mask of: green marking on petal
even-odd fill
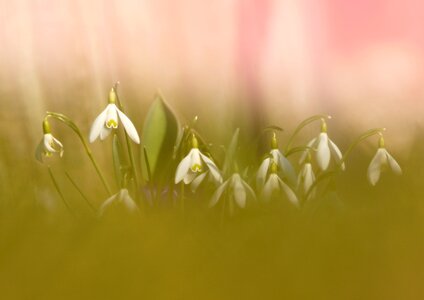
[[[115,130],[118,126],[118,123],[113,119],[111,119],[107,121],[106,126],[108,128],[115,128]]]
[[[194,172],[201,172],[202,170],[202,166],[198,164],[195,164],[191,166],[191,170]]]

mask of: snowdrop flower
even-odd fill
[[[99,136],[102,141],[111,133],[113,129],[118,129],[118,117],[122,123],[127,134],[135,143],[139,144],[140,140],[139,136],[135,127],[131,121],[116,105],[116,93],[114,88],[112,88],[109,95],[109,103],[105,109],[98,115],[93,124],[91,128],[89,136],[89,140],[92,144]]]
[[[133,213],[139,211],[138,207],[135,202],[131,197],[127,189],[121,189],[119,192],[113,195],[104,202],[99,209],[99,216],[102,216],[108,209],[109,211],[111,207],[115,206],[120,206],[125,208],[128,212]]]
[[[318,137],[314,138],[306,145],[311,148],[316,149],[316,158],[318,165],[322,171],[326,171],[329,166],[331,156],[333,156],[337,164],[339,164],[342,170],[346,168],[344,162],[340,165],[341,159],[342,161],[342,156],[341,152],[337,146],[333,141],[329,139],[327,132],[327,126],[325,120],[322,120],[321,132]],[[300,160],[302,164],[308,154],[305,151]]]
[[[379,147],[376,154],[371,161],[367,173],[369,182],[374,186],[378,182],[380,177],[381,171],[388,167],[397,175],[401,175],[402,171],[399,165],[396,161],[388,152],[385,148],[384,141],[382,135],[379,140]]]
[[[209,173],[216,182],[222,182],[222,177],[217,167],[213,161],[201,152],[198,148],[198,143],[197,139],[193,134],[192,139],[192,148],[186,157],[182,159],[177,168],[175,178],[175,185],[182,181],[186,184],[190,184],[194,181],[195,189],[202,182],[208,173]]]
[[[307,153],[307,159],[302,167],[302,168],[299,174],[298,179],[297,185],[299,190],[303,193],[305,194],[308,192],[315,181],[315,174],[314,174],[311,162],[311,156],[308,150]]]
[[[270,157],[264,159],[259,168],[257,174],[257,186],[262,187],[265,183],[266,178],[271,166],[271,162],[274,161],[277,165],[279,170],[281,170],[282,175],[287,178],[293,185],[296,181],[296,174],[290,162],[281,152],[278,148],[278,144],[277,142],[276,135],[274,132],[271,143]]]
[[[215,191],[209,204],[209,207],[212,207],[216,205],[224,192],[226,190],[231,198],[231,200],[234,200],[240,208],[244,208],[246,205],[247,198],[256,199],[255,194],[253,190],[241,177],[238,173],[235,173],[227,180]]]
[[[268,178],[264,186],[262,193],[263,198],[268,199],[272,198],[275,192],[279,193],[282,191],[285,193],[289,201],[296,206],[300,205],[299,204],[298,200],[296,195],[292,190],[277,174],[277,166],[275,162],[271,162],[271,173]]]
[[[43,156],[46,157],[50,157],[55,153],[59,153],[59,156],[62,157],[64,151],[62,143],[51,134],[51,131],[50,126],[46,118],[43,122],[43,133],[44,135],[38,146],[36,150],[36,158],[41,162],[43,162]]]

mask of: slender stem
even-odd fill
[[[58,183],[55,178],[50,166],[47,166],[48,170],[48,172],[55,188],[64,204],[68,211],[75,217],[75,215],[69,205],[65,199],[65,198],[58,184]]]
[[[53,112],[47,112],[46,114],[46,118],[51,117],[56,119],[62,122],[69,127],[76,133],[84,147],[86,153],[93,165],[106,190],[109,195],[112,195],[111,190],[95,159],[90,148],[89,147],[87,142],[79,129],[71,119],[70,119],[66,116],[62,114]]]
[[[315,115],[308,118],[301,122],[296,128],[294,132],[290,137],[288,140],[287,145],[285,151],[285,153],[288,153],[292,144],[294,140],[294,139],[301,130],[309,124],[315,121],[323,119],[329,119],[332,117],[328,115],[319,114],[321,115]]]
[[[139,195],[139,188],[140,188],[138,175],[135,165],[136,167],[135,161],[134,154],[132,150],[130,139],[126,131],[124,130],[128,153],[133,174],[136,187],[136,196],[138,199]],[[115,83],[114,88],[116,96],[117,104],[119,108],[122,112],[124,112],[124,108],[120,100],[120,98],[118,94],[117,89],[119,82]]]
[[[340,161],[340,165],[341,165],[345,162],[352,151],[359,143],[368,138],[374,135],[379,134],[380,134],[387,129],[384,128],[375,128],[367,131],[361,135],[353,142],[351,144],[344,154]]]
[[[79,193],[83,199],[84,199],[90,208],[94,211],[96,211],[96,209],[91,203],[82,191],[75,182],[67,171],[65,171],[65,174],[71,183],[74,187]]]

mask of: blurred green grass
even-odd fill
[[[55,130],[65,144],[65,155],[62,160],[54,162],[53,167],[65,192],[66,197],[77,218],[67,211],[49,181],[46,169],[33,159],[34,138],[25,136],[22,130],[1,130],[0,235],[0,299],[285,299],[423,299],[424,261],[423,175],[424,169],[424,132],[418,130],[413,147],[396,154],[405,173],[400,177],[385,173],[377,187],[371,187],[366,180],[366,169],[375,149],[372,143],[359,147],[348,163],[347,169],[336,182],[337,192],[315,200],[314,210],[290,211],[277,204],[256,206],[240,212],[232,218],[226,218],[222,224],[220,211],[206,209],[207,198],[193,197],[186,202],[184,215],[179,205],[165,204],[146,210],[139,217],[117,213],[102,219],[93,218],[91,210],[66,181],[62,171],[66,167],[98,207],[106,197],[94,173],[72,135],[58,125]],[[103,169],[110,165],[110,140],[103,144],[97,143],[93,147]],[[249,135],[245,133],[242,142],[241,162],[251,162],[254,156]],[[230,133],[213,132],[213,127],[204,136],[220,138],[218,143],[226,144]],[[332,129],[333,135],[353,138],[356,133],[336,132]],[[341,147],[346,150],[346,141],[342,138]],[[107,176],[112,179],[113,175],[110,167]],[[18,143],[11,143],[21,136]]]

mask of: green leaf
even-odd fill
[[[153,102],[150,107],[144,124],[142,136],[142,145],[145,149],[142,154],[142,173],[143,177],[147,182],[148,180],[159,181],[167,180],[175,174],[170,174],[169,170],[170,166],[173,162],[172,159],[174,150],[174,146],[179,135],[180,126],[177,118],[171,109],[160,94],[157,94]],[[151,177],[150,179],[149,177],[147,166],[149,166]],[[146,162],[146,157],[148,157],[148,162]]]
[[[236,151],[237,151],[239,135],[239,128],[237,128],[234,133],[227,149],[224,162],[223,169],[223,173],[229,175],[228,172],[231,171],[231,164],[234,163],[234,159]]]

